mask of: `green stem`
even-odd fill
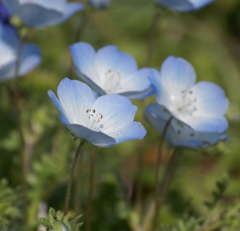
[[[75,204],[75,210],[77,214],[80,214],[81,208],[81,198],[80,194],[81,196],[80,190],[81,192],[81,183],[79,179],[78,180],[78,181],[75,188],[75,201],[74,206]],[[81,169],[82,162],[83,156],[83,154],[79,156],[77,166],[78,164],[78,168],[76,169],[78,177],[79,175],[80,177]]]
[[[153,46],[154,36],[157,29],[158,21],[160,17],[160,11],[157,7],[157,10],[154,15],[151,23],[149,32],[147,41],[147,45],[146,66],[149,67],[151,63],[152,56],[153,50]]]
[[[158,212],[158,216],[159,216],[161,211],[162,205],[166,197],[169,185],[172,175],[173,171],[172,170],[176,161],[177,155],[176,149],[174,149],[172,154],[165,171],[161,185],[161,188],[159,196]]]
[[[22,127],[21,118],[22,113],[21,112],[21,103],[20,99],[21,99],[20,89],[18,81],[18,75],[20,64],[20,58],[22,50],[23,41],[24,40],[20,39],[19,40],[17,51],[17,57],[15,66],[15,70],[13,82],[13,98],[15,107],[16,125],[19,137],[19,143],[20,141],[19,150],[21,157],[21,167],[20,165],[21,171],[21,177],[24,200],[23,207],[23,212],[24,216],[23,221],[25,224],[26,220],[26,211],[27,191],[27,184],[26,177],[27,173],[26,169],[27,169],[26,165],[25,154],[25,140],[23,131]]]
[[[80,152],[85,142],[85,140],[81,140],[75,154],[72,164],[69,177],[67,188],[65,199],[64,214],[64,216],[66,216],[68,212],[70,198],[72,183],[75,169],[78,158],[81,152]]]
[[[160,177],[160,168],[162,156],[163,150],[163,142],[168,128],[173,118],[172,115],[168,120],[164,128],[159,145],[159,149],[158,151],[156,167],[155,178],[155,213],[153,221],[152,230],[154,231],[157,227],[159,214],[160,208],[160,202],[159,197],[160,189],[159,185]]]
[[[92,203],[94,183],[94,173],[95,157],[95,150],[93,150],[91,154],[90,169],[90,174],[89,179],[90,177],[89,186],[88,200],[87,205],[87,214],[86,227],[86,231],[90,231],[91,229],[91,225],[92,209]]]

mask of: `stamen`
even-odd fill
[[[110,69],[104,73],[105,75],[105,80],[103,84],[103,87],[105,91],[109,94],[109,93],[113,93],[120,92],[122,90],[121,83],[122,77],[120,72],[118,71],[114,71]]]
[[[92,130],[96,131],[100,131],[101,128],[103,128],[103,125],[98,123],[100,123],[100,122],[103,118],[103,114],[99,113],[98,112],[97,114],[95,109],[87,109],[86,112],[88,116],[89,122],[89,128]]]
[[[193,95],[195,93],[191,90],[187,91],[188,90],[182,90],[181,92],[182,104],[178,109],[179,112],[182,113],[187,114],[191,116],[193,115],[193,114],[197,109],[195,105],[193,105],[197,102],[197,98]]]

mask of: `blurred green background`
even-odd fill
[[[150,27],[154,16],[159,10],[160,14],[154,35],[152,56],[150,66],[159,70],[164,59],[170,55],[184,58],[194,65],[198,81],[211,81],[221,86],[231,102],[227,116],[229,123],[228,133],[231,140],[208,149],[193,151],[179,150],[180,158],[172,181],[167,199],[161,214],[164,225],[172,225],[184,216],[209,217],[209,209],[203,202],[212,201],[212,193],[216,188],[215,182],[226,176],[228,186],[223,196],[211,212],[211,215],[218,214],[226,209],[230,210],[239,204],[240,194],[240,67],[240,2],[236,0],[217,0],[199,11],[187,13],[178,13],[163,8],[159,9],[152,0],[113,0],[108,9],[100,10],[87,7],[84,16],[82,11],[60,25],[38,30],[31,30],[27,40],[41,47],[43,60],[40,66],[19,81],[21,94],[22,122],[27,143],[26,150],[28,165],[28,214],[27,223],[31,230],[36,230],[39,211],[44,211],[51,207],[61,210],[63,206],[69,169],[78,142],[74,140],[70,133],[58,119],[58,112],[46,94],[49,89],[56,91],[59,81],[65,77],[79,79],[74,70],[70,70],[71,58],[68,46],[74,43],[79,25],[83,25],[80,41],[88,42],[97,49],[109,44],[117,45],[119,50],[131,54],[140,66],[145,68]],[[131,141],[106,149],[97,149],[96,176],[94,185],[93,224],[92,230],[101,231],[109,230],[120,231],[134,230],[132,225],[142,218],[136,214],[141,208],[145,215],[154,191],[154,174],[159,135],[143,118],[144,107],[155,100],[155,95],[143,101],[132,101],[138,108],[136,119],[144,124],[148,132],[144,140]],[[6,179],[10,187],[19,192],[21,179],[20,168],[19,140],[15,122],[15,114],[11,89],[12,81],[0,83],[0,179]],[[95,150],[88,144],[84,149],[81,170],[76,171],[70,207],[70,216],[76,216],[75,207],[76,201],[81,200],[81,221],[85,222],[85,215],[88,191],[90,153]],[[140,152],[144,155],[144,166],[141,170],[142,185],[141,207],[137,198],[138,160]],[[12,225],[17,224],[21,214],[20,209],[14,216],[4,215]],[[163,161],[163,165],[168,161],[170,148],[166,143]],[[10,200],[8,206],[17,207],[22,196],[18,193],[18,199]],[[1,203],[6,202],[4,196]],[[7,211],[2,208],[2,214]]]

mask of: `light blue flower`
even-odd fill
[[[183,59],[170,56],[164,62],[160,71],[154,70],[150,78],[156,90],[156,97],[158,104],[165,106],[171,113],[173,117],[185,123],[198,132],[222,132],[227,129],[228,123],[224,115],[228,108],[229,103],[224,92],[220,87],[213,83],[203,81],[195,84],[196,79],[196,75],[192,65]]]
[[[106,8],[109,4],[111,0],[88,0],[89,3],[95,8]]]
[[[47,92],[51,99],[59,111],[61,120],[74,135],[88,141],[97,146],[102,147],[109,147],[117,144],[123,142],[134,139],[140,139],[144,137],[146,133],[146,131],[140,122],[133,122],[133,121],[137,108],[131,104],[131,101],[126,97],[114,94],[102,96],[96,99],[92,90],[85,84],[79,81],[66,78],[59,83],[58,90],[57,89],[58,99],[52,91]]]
[[[139,70],[137,66],[136,62],[133,57],[126,53],[120,52],[117,47],[113,45],[109,45],[104,47],[100,49],[96,52],[90,44],[82,42],[80,42],[70,46],[71,52],[76,69],[76,71],[80,78],[84,80],[88,84],[101,95],[110,94],[114,93],[123,95],[131,99],[141,99],[149,96],[154,93],[151,83],[148,78],[150,73],[150,69],[144,68]]]
[[[157,0],[157,2],[172,10],[183,12],[185,12],[197,10],[214,1],[215,0]]]
[[[197,148],[206,148],[214,145],[221,141],[227,141],[229,138],[227,134],[223,132],[217,132],[213,133],[207,132],[198,132],[194,131],[191,127],[184,123],[174,118],[173,118],[170,123],[168,127],[164,138],[172,145],[179,148],[188,148],[192,149]],[[144,115],[148,122],[163,136],[163,131],[166,125],[168,120],[170,119],[171,115],[165,107],[156,103],[151,103],[153,104],[148,105],[145,110]]]
[[[18,58],[20,41],[17,35],[16,30],[12,26],[0,23],[0,81],[8,79],[14,78],[16,74],[16,65],[17,59],[19,63],[18,67],[19,65],[17,76],[23,76],[29,72],[37,66],[41,61],[40,50],[37,46],[27,43],[21,44],[20,53],[20,57]]]
[[[64,0],[1,0],[6,6],[11,14],[18,16],[23,23],[30,27],[44,27],[61,23],[70,17],[70,16],[78,11],[83,9],[83,5],[80,3],[69,3]]]

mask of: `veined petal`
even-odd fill
[[[79,81],[73,80],[71,80],[67,78],[64,78],[60,83],[57,91],[59,100],[66,113],[66,117],[67,117],[71,124],[80,124],[84,126],[88,123],[88,118],[86,112],[89,108],[91,108],[95,100],[95,97],[91,89],[85,84]]]
[[[137,66],[136,62],[133,58],[133,57],[126,53],[122,52],[120,52],[116,46],[112,45],[108,45],[98,50],[97,54],[96,55],[96,67],[99,74],[103,81],[105,81],[105,73],[109,70],[115,71],[119,71],[121,73],[121,77],[123,77],[137,70]]]
[[[229,138],[227,134],[225,133],[203,133],[200,132],[196,133],[191,133],[194,134],[194,137],[192,137],[188,140],[183,139],[183,140],[180,139],[175,142],[175,146],[181,148],[189,148],[193,149],[198,148],[207,148],[215,145],[220,142],[225,142],[229,140]]]
[[[70,122],[67,117],[66,115],[67,115],[66,111],[64,109],[56,96],[50,89],[48,92],[48,94],[54,104],[57,108],[60,113],[60,118],[62,122],[62,123],[66,125],[70,123]]]
[[[167,89],[170,95],[173,94],[173,95],[181,93],[184,90],[186,90],[193,86],[196,80],[196,74],[191,64],[185,60],[181,58],[178,58],[171,56],[164,61],[160,71],[160,83],[162,86],[162,88]]]
[[[100,80],[94,64],[95,63],[95,59],[96,53],[94,49],[90,44],[84,42],[80,42],[74,44],[70,46],[70,50],[72,55],[73,61],[75,65],[76,71],[80,78],[81,78],[88,83],[89,79],[91,82],[89,83],[91,87],[93,82],[95,84],[100,84]]]
[[[220,132],[198,132],[193,129],[189,126],[183,122],[173,118],[168,126],[167,131],[164,138],[172,145],[179,148],[206,148],[214,145],[221,141],[227,141],[228,137],[226,133]],[[167,110],[164,106],[154,103],[149,105],[148,105],[144,113],[145,117],[152,126],[156,128],[161,135],[162,135],[166,125],[171,115],[167,111]]]
[[[199,132],[213,132],[211,133],[217,132],[221,132],[225,131],[228,127],[228,122],[224,116],[218,115],[220,116],[205,117],[201,117],[193,116],[188,118],[187,120],[187,124],[189,125],[195,130]]]
[[[193,114],[200,117],[201,116],[207,116],[222,115],[226,113],[228,109],[229,103],[228,99],[226,98],[225,93],[219,86],[213,83],[209,82],[204,82],[204,81],[198,83],[190,89],[193,91],[194,95],[197,99],[196,104],[197,111]]]
[[[102,96],[97,99],[92,107],[92,108],[96,110],[96,113],[101,113],[102,115],[101,123],[104,127],[100,130],[106,134],[110,134],[110,132],[118,130],[123,127],[132,122],[134,118],[137,108],[136,106],[132,105],[131,101],[127,98],[123,96],[119,95],[111,94],[113,95],[106,95]]]
[[[144,68],[137,71],[136,71],[126,77],[126,79],[125,77],[121,83],[122,85],[126,85],[124,89],[126,92],[131,91],[142,91],[147,89],[150,87],[151,83],[149,79],[149,77],[151,73],[150,69],[146,68]]]
[[[108,147],[112,146],[116,144],[116,140],[113,138],[101,132],[97,131],[97,132],[83,126],[76,124],[70,124],[66,126],[68,127],[67,128],[72,131],[75,135],[84,139],[88,141],[97,146],[102,147]]]
[[[108,133],[109,136],[113,137],[116,141],[117,144],[120,143],[130,140],[139,139],[141,139],[146,135],[146,131],[144,127],[143,127],[141,123],[137,122],[133,122],[126,125],[126,126],[121,128],[121,129]]]

